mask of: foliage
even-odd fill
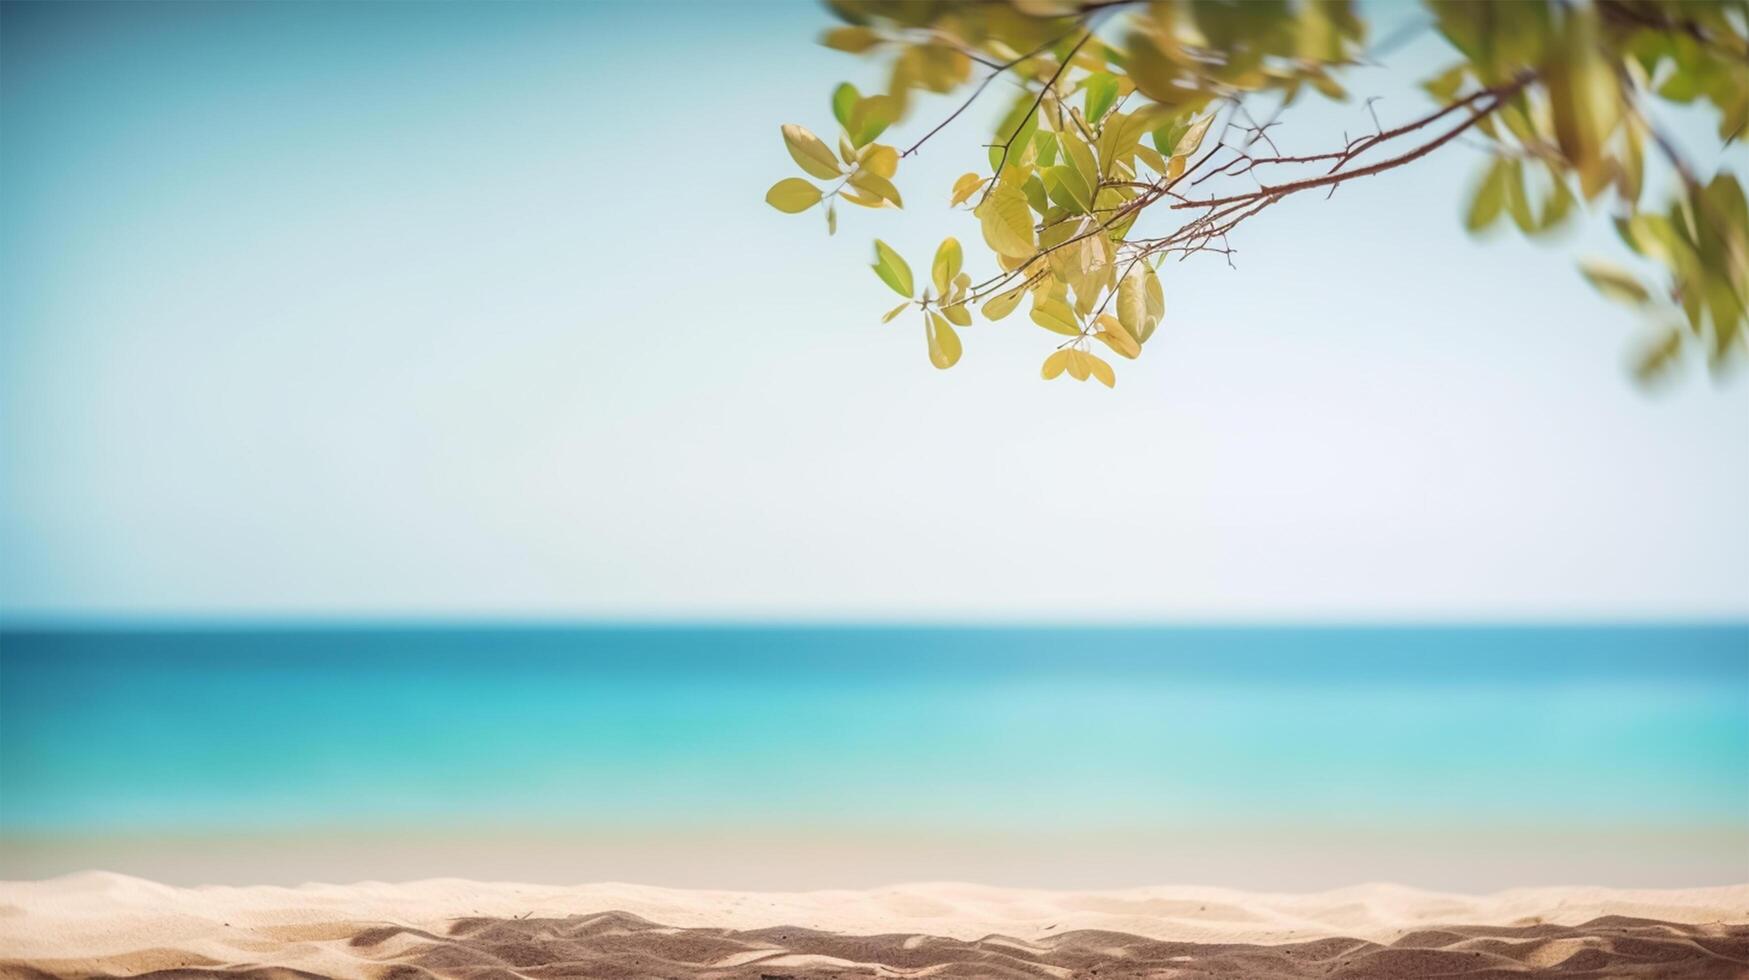
[[[1001,79],[1009,104],[988,144],[988,171],[960,176],[947,195],[951,207],[970,211],[998,272],[974,283],[957,239],[945,239],[921,282],[897,252],[877,240],[873,270],[907,301],[886,314],[886,322],[914,307],[921,313],[929,360],[940,369],[957,363],[973,306],[989,321],[1009,317],[1027,299],[1032,322],[1063,337],[1043,362],[1042,375],[1116,383],[1107,355],[1138,358],[1165,318],[1164,295],[1157,269],[1166,257],[1232,252],[1228,237],[1239,224],[1283,198],[1405,165],[1464,134],[1483,140],[1491,155],[1463,211],[1475,233],[1507,220],[1527,235],[1546,235],[1585,208],[1607,210],[1642,267],[1632,271],[1587,261],[1582,272],[1606,296],[1642,309],[1657,332],[1636,362],[1641,378],[1659,376],[1696,345],[1718,370],[1749,348],[1749,215],[1740,181],[1723,167],[1706,176],[1681,156],[1652,113],[1660,103],[1706,103],[1717,115],[1719,137],[1731,151],[1749,119],[1749,3],[1676,0],[1427,0],[1433,24],[1457,55],[1423,84],[1437,107],[1416,120],[1349,141],[1338,151],[1284,155],[1251,110],[1262,103],[1278,114],[1309,92],[1344,100],[1343,70],[1379,53],[1367,50],[1367,26],[1347,0],[1176,0],[1142,3],[1103,0],[833,0],[829,5],[845,23],[822,38],[829,48],[887,60],[891,76],[885,91],[865,94],[845,82],[831,93],[837,149],[798,124],[783,126],[784,145],[808,179],[789,177],[772,186],[766,201],[788,213],[823,205],[829,233],[836,230],[838,200],[873,209],[903,207],[896,170]],[[909,114],[916,92],[968,93],[957,109],[904,150],[874,141]],[[1668,200],[1645,204],[1648,155],[1674,173]]]

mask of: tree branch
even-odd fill
[[[938,133],[968,108],[982,93],[995,78],[1028,60],[1037,56],[1068,37],[1075,31],[1071,29],[1034,49],[1007,62],[994,66],[992,71],[980,83],[962,104],[951,114],[901,154],[901,158],[909,158],[928,140]],[[1021,126],[1024,127],[1025,122],[1023,118]],[[1078,20],[1077,29],[1081,26]],[[1035,102],[1034,111],[1038,108]]]
[[[1038,111],[1045,95],[1062,75],[1078,51],[1092,36],[1092,31],[1088,29],[1061,60],[1055,72],[1040,90],[1029,109],[1003,144],[1001,156],[993,171],[998,178],[1006,162],[1014,142],[1034,113]],[[994,180],[985,189],[980,197],[980,206],[987,198]]]

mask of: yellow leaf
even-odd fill
[[[1146,316],[1141,330],[1135,334],[1138,343],[1145,344],[1163,318],[1165,306],[1162,288],[1157,273],[1151,268],[1145,268],[1145,302]]]
[[[840,191],[840,198],[854,204],[873,209],[881,209],[886,206],[886,202],[878,196],[856,189],[847,189]]]
[[[849,182],[853,185],[869,193],[874,194],[898,207],[902,207],[902,200],[896,188],[885,178],[869,170],[861,169],[852,175]]]
[[[1086,359],[1088,372],[1107,387],[1112,389],[1115,385],[1115,374],[1110,364],[1092,353],[1082,353],[1082,357]]]
[[[1041,376],[1046,380],[1051,380],[1062,374],[1068,364],[1071,351],[1067,350],[1058,350],[1047,357],[1043,363],[1041,370]]]
[[[1582,190],[1589,200],[1607,186],[1609,176],[1602,153],[1603,145],[1615,126],[1620,113],[1621,98],[1619,86],[1599,45],[1597,15],[1590,8],[1574,8],[1564,11],[1564,23],[1556,36],[1563,49],[1550,59],[1541,79],[1548,95],[1557,144],[1579,174]]]
[[[970,198],[982,184],[983,180],[978,174],[969,172],[957,179],[953,186],[950,206],[957,206]]]
[[[1472,232],[1480,231],[1494,222],[1502,214],[1506,202],[1507,184],[1510,174],[1510,167],[1506,158],[1496,158],[1490,165],[1486,175],[1472,197],[1465,219],[1466,228]]]
[[[1683,330],[1679,327],[1667,327],[1662,332],[1643,344],[1635,354],[1632,367],[1637,381],[1646,386],[1661,380],[1678,365],[1683,343]]]
[[[1178,60],[1176,47],[1170,35],[1155,36],[1139,31],[1128,36],[1127,43],[1130,60],[1129,73],[1138,90],[1162,106],[1173,107],[1180,106],[1197,94],[1181,84],[1181,67]]]
[[[766,202],[775,208],[786,213],[798,213],[811,207],[821,200],[821,191],[813,184],[800,178],[791,178],[779,181],[770,188],[765,198]]]
[[[1024,283],[998,295],[987,301],[980,311],[985,318],[992,321],[1000,320],[1010,314],[1017,306],[1026,291]]]
[[[860,164],[864,169],[889,179],[895,175],[899,160],[898,152],[894,147],[880,144],[870,144],[859,153]]]
[[[1196,152],[1207,133],[1216,115],[1211,112],[1194,121],[1173,147],[1172,154],[1174,158],[1189,157]]]
[[[1068,355],[1066,362],[1066,368],[1071,377],[1078,381],[1085,381],[1089,377],[1090,369],[1088,363],[1088,355],[1078,350],[1070,349],[1063,352]]]
[[[822,35],[821,42],[824,46],[849,53],[861,53],[881,43],[882,38],[874,29],[864,26],[842,26],[827,31]]]
[[[1030,314],[1034,322],[1048,330],[1069,336],[1080,336],[1081,330],[1074,312],[1063,300],[1048,296],[1036,302]]]
[[[876,95],[858,99],[849,111],[849,120],[844,126],[856,146],[865,145],[874,139],[902,114],[903,105],[899,100],[889,95]]]
[[[1036,249],[1036,240],[1031,211],[1023,192],[1013,184],[999,183],[976,210],[987,245],[1000,255],[1022,259],[1030,257]]]
[[[1147,316],[1144,278],[1137,267],[1132,266],[1130,272],[1120,281],[1116,301],[1117,320],[1131,338],[1138,337],[1141,333]]]
[[[932,279],[936,287],[938,296],[944,296],[949,292],[952,281],[959,274],[963,259],[962,249],[956,238],[949,237],[942,242],[934,258],[932,266]]]
[[[937,369],[946,369],[953,366],[960,358],[962,351],[961,343],[955,330],[944,318],[937,314],[931,313],[926,320],[926,336],[930,361]]]
[[[782,132],[786,147],[794,160],[808,174],[821,179],[833,179],[842,175],[842,169],[830,148],[811,132],[802,126],[794,124],[783,124]]]
[[[1589,259],[1580,263],[1582,274],[1597,290],[1610,299],[1630,305],[1644,305],[1650,301],[1650,293],[1637,277],[1628,271],[1601,260]]]
[[[1139,145],[1134,148],[1135,156],[1157,173],[1165,174],[1168,169],[1167,160],[1154,149]]]
[[[1160,121],[1160,111],[1143,108],[1122,116],[1115,126],[1108,124],[1112,131],[1109,135],[1102,131],[1100,144],[1102,161],[1106,162],[1108,174],[1112,165],[1133,154],[1139,155],[1144,150],[1156,158],[1161,158],[1155,150],[1141,145],[1141,138]]]
[[[1099,230],[1093,218],[1089,217],[1076,224],[1064,222],[1054,226],[1040,244],[1046,247],[1058,246],[1047,256],[1054,278],[1072,287],[1075,294],[1077,308],[1084,314],[1091,312],[1103,290],[1110,284],[1116,269],[1114,247],[1105,232]]]
[[[899,305],[888,312],[882,317],[882,323],[889,323],[912,304],[908,301]]]
[[[953,323],[961,327],[970,326],[972,322],[971,314],[965,305],[961,302],[942,308],[943,314]]]
[[[1094,336],[1124,358],[1133,359],[1140,355],[1140,346],[1134,338],[1117,319],[1108,314],[1102,314],[1096,322],[1104,329]]]

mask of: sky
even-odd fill
[[[946,206],[953,177],[979,164],[996,104],[967,113],[899,172],[908,211],[846,213],[829,239],[817,214],[782,216],[761,201],[769,184],[794,172],[777,130],[786,121],[832,133],[827,94],[841,78],[873,86],[878,68],[813,43],[829,17],[815,4],[79,4],[6,4],[0,32],[0,619],[269,617],[1280,620],[1745,618],[1749,599],[1749,382],[1691,374],[1665,392],[1636,389],[1623,366],[1639,322],[1595,295],[1572,268],[1578,254],[1621,254],[1600,221],[1551,245],[1465,237],[1457,215],[1483,154],[1455,144],[1408,168],[1282,203],[1240,230],[1234,269],[1212,255],[1165,267],[1166,324],[1113,390],[1036,377],[1054,341],[1022,316],[966,329],[960,366],[938,373],[911,318],[879,324],[894,299],[866,268],[877,235],[922,267],[944,234],[978,242],[975,220]],[[1427,33],[1350,82],[1390,125],[1423,108],[1412,86],[1450,59]],[[1277,140],[1315,153],[1373,125],[1360,103],[1296,106]],[[952,109],[936,99],[891,138],[913,137]]]

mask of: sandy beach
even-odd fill
[[[93,872],[44,881],[0,883],[0,972],[27,977],[250,975],[260,977],[819,977],[830,976],[1057,977],[1134,976],[1357,977],[1561,975],[1568,977],[1749,977],[1749,885],[1681,890],[1522,889],[1475,897],[1372,884],[1306,895],[1250,893],[1218,888],[1170,887],[1068,893],[933,882],[860,891],[768,892],[691,891],[611,883],[563,887],[441,879],[402,884],[176,888],[126,876]]]

